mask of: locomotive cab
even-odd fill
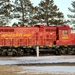
[[[61,26],[58,27],[58,35],[57,33],[58,37],[57,44],[60,45],[67,45],[71,43],[70,41],[71,33],[71,28],[70,30],[69,26],[65,26],[65,24],[63,27]]]

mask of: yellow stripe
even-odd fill
[[[32,46],[28,46],[28,48],[32,48]]]
[[[13,46],[16,48],[18,48],[18,46]]]

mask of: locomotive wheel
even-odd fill
[[[65,48],[60,48],[59,51],[60,56],[61,55],[65,55],[66,53],[66,52]]]
[[[55,52],[56,55],[60,55],[59,51],[57,49]]]
[[[24,50],[22,49],[18,49],[18,54],[22,56],[23,54],[24,56]]]
[[[0,48],[0,55],[2,55],[2,52]]]
[[[18,54],[17,50],[15,49],[13,49],[12,52],[13,56],[17,56]]]
[[[73,54],[74,56],[75,54],[75,48],[72,48]]]
[[[31,49],[27,49],[26,54],[27,56],[31,55],[30,50]]]
[[[70,55],[74,55],[75,53],[75,49],[73,48],[69,48],[68,51],[69,56]]]
[[[4,56],[7,56],[7,49],[4,49],[2,52],[3,57]]]
[[[12,56],[13,54],[11,48],[10,50],[9,48],[7,52],[8,56]]]
[[[14,49],[10,50],[12,49],[8,49],[8,54],[7,52],[8,56],[16,56],[17,55],[17,51]]]
[[[36,55],[36,51],[32,49],[31,51],[31,55]]]

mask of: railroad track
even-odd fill
[[[22,66],[75,66],[75,63],[71,63],[65,62],[67,63],[62,62],[64,63],[37,63],[25,64],[17,64],[15,65]]]

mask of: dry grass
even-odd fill
[[[17,72],[19,72],[21,69],[17,66],[0,66],[0,75],[18,75]]]
[[[65,74],[32,74],[20,73],[22,71],[26,71],[24,70],[23,70],[21,66],[0,66],[0,75],[67,75]]]

